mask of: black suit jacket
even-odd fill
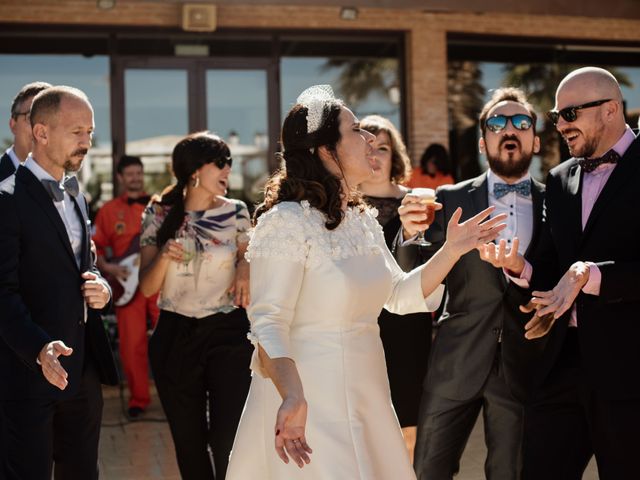
[[[443,397],[463,401],[468,400],[478,393],[484,384],[494,364],[499,337],[501,340],[501,357],[506,381],[513,396],[523,402],[529,397],[533,378],[533,369],[544,345],[545,340],[530,342],[524,338],[524,325],[529,318],[518,310],[518,306],[528,301],[528,293],[509,283],[502,271],[481,260],[477,251],[473,250],[460,259],[446,278],[447,293],[443,313],[439,320],[439,327],[431,349],[431,357],[425,383],[425,390],[432,391]],[[487,173],[476,178],[453,185],[441,186],[437,191],[437,201],[443,204],[443,209],[436,213],[436,219],[427,232],[427,238],[434,244],[429,250],[434,251],[444,243],[447,225],[454,211],[460,206],[463,211],[462,222],[488,207]],[[532,239],[527,252],[534,250],[540,230],[545,186],[534,180],[532,184],[533,220]]]
[[[640,236],[640,139],[636,139],[616,166],[596,201],[583,232],[581,220],[583,173],[576,159],[571,159],[556,167],[550,172],[547,183],[544,227],[539,249],[533,257],[532,288],[546,290],[552,288],[571,265],[577,261],[591,261],[597,264],[602,274],[600,293],[597,297],[580,292],[576,300],[579,339],[582,363],[587,381],[602,394],[611,398],[640,397],[640,250],[638,243]],[[549,334],[547,349],[537,380],[542,383],[553,367],[563,344],[570,316],[570,310],[555,323]]]
[[[0,181],[4,180],[13,174],[16,170],[11,159],[9,155],[5,152],[0,159]]]
[[[84,234],[80,269],[77,264],[62,220],[51,199],[37,178],[26,167],[19,167],[15,174],[0,184],[0,382],[0,400],[17,400],[27,398],[67,398],[77,392],[85,362],[93,360],[97,367],[103,383],[116,384],[118,378],[108,342],[98,311],[88,308],[88,321],[84,322],[84,300],[81,292],[82,272],[90,270],[98,275],[91,252],[90,227],[86,209],[86,201],[81,194],[76,200],[76,209],[83,220]],[[53,340],[61,340],[74,349],[70,357],[60,356],[59,360],[68,373],[68,386],[62,391],[50,384],[44,377],[35,359],[44,345]]]

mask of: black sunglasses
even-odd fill
[[[510,120],[514,128],[521,130],[527,130],[533,126],[533,120],[531,116],[523,114],[510,115],[512,116],[502,115],[495,115],[489,118],[484,122],[487,129],[494,133],[499,133],[507,127],[507,122]]]
[[[227,166],[232,167],[233,159],[230,157],[217,157],[211,160],[211,161],[215,166],[221,170],[225,168],[225,166]]]
[[[24,115],[26,120],[29,120],[30,114],[30,110],[26,110],[28,111],[21,112],[17,112],[13,113],[14,120],[15,118],[16,120],[19,116]]]
[[[599,106],[603,104],[612,100],[613,99],[603,99],[575,106],[567,107],[560,110],[552,110],[547,113],[548,118],[551,120],[554,125],[557,125],[560,115],[566,122],[574,122],[577,118],[577,114],[578,110]]]

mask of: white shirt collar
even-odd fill
[[[29,169],[36,177],[40,181],[45,180],[49,180],[58,181],[49,173],[41,167],[33,157],[29,154],[23,166]]]
[[[16,170],[19,167],[21,163],[14,150],[14,146],[13,145],[7,149],[5,153],[9,156]]]

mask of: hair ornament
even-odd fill
[[[307,110],[307,133],[311,133],[316,131],[321,126],[324,113],[324,106],[336,100],[331,85],[314,85],[303,91],[298,97],[296,103],[304,106]]]

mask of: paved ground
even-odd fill
[[[105,388],[105,407],[100,449],[100,460],[101,478],[108,480],[180,480],[174,456],[173,444],[168,426],[163,420],[163,413],[156,395],[154,396],[152,405],[141,421],[128,422],[122,414],[119,388]],[[484,480],[483,465],[486,453],[481,422],[479,422],[472,433],[461,463],[461,470],[455,480]],[[582,480],[599,480],[593,460]]]

